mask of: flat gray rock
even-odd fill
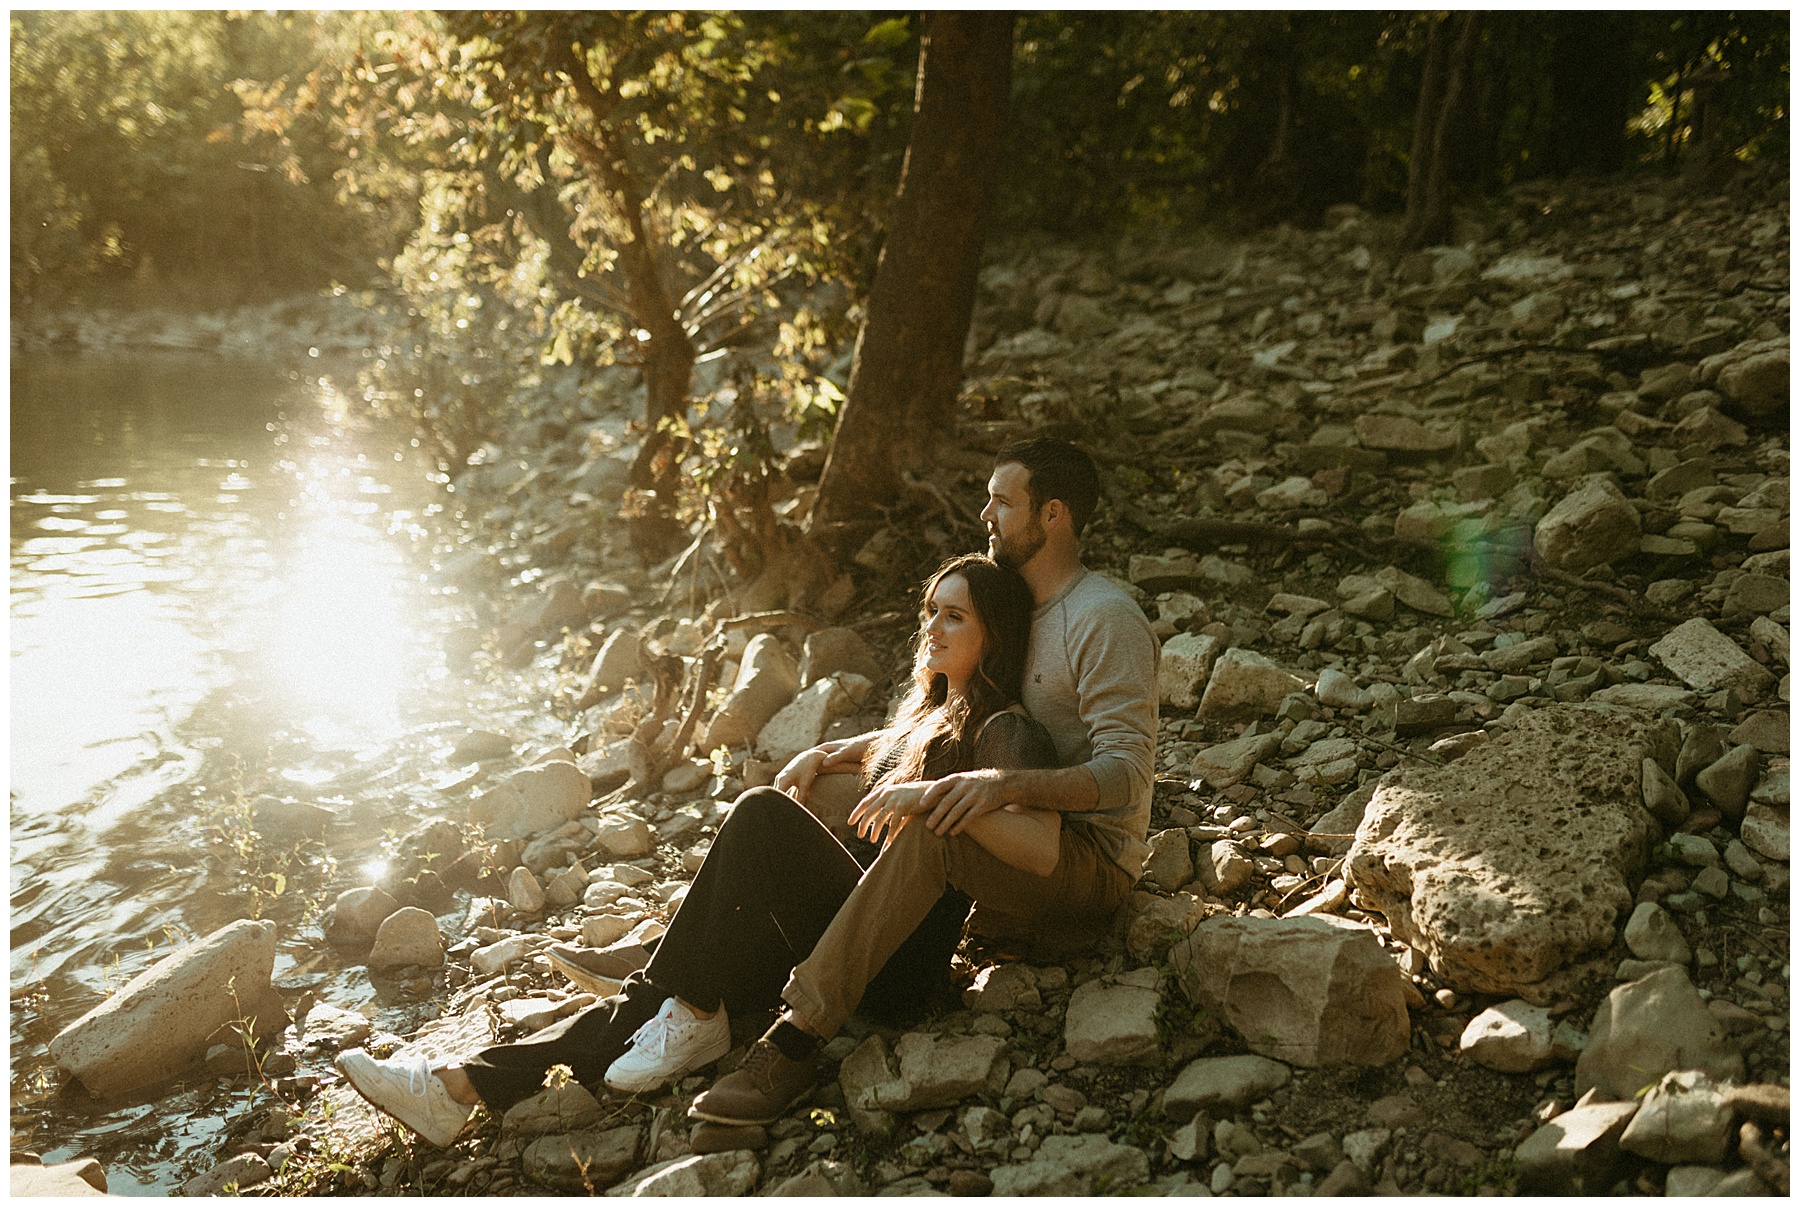
[[[1730,638],[1719,632],[1707,619],[1696,617],[1678,626],[1650,647],[1650,653],[1662,661],[1672,673],[1694,688],[1704,692],[1737,687],[1758,693],[1775,681],[1773,676]]]

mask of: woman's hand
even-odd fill
[[[790,795],[803,804],[817,775],[828,772],[860,769],[864,754],[873,735],[862,735],[855,738],[838,740],[810,748],[795,756],[777,775],[774,781],[775,788]]]
[[[869,841],[890,841],[923,808],[922,797],[929,784],[920,781],[881,785],[860,800],[848,817],[848,824],[854,827],[859,836]]]

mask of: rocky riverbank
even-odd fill
[[[403,839],[382,882],[345,893],[321,923],[320,946],[416,1009],[411,1034],[372,1034],[366,1018],[312,997],[304,976],[276,982],[290,1016],[247,1073],[271,1091],[188,1189],[288,1193],[930,1194],[1787,1193],[1788,1026],[1788,223],[1786,182],[1749,178],[1732,197],[1698,196],[1643,180],[1523,188],[1461,221],[1454,246],[1395,256],[1393,223],[1345,207],[1319,230],[994,248],[969,342],[965,444],[980,453],[1027,429],[1071,435],[1101,459],[1108,493],[1085,543],[1089,564],[1129,585],[1164,640],[1153,855],[1114,931],[1072,960],[970,943],[958,960],[960,1000],[897,1027],[859,1018],[826,1051],[830,1073],[806,1103],[769,1128],[695,1129],[684,1111],[711,1073],[644,1100],[557,1086],[437,1151],[377,1119],[322,1067],[344,1045],[455,1054],[542,1027],[592,1000],[554,972],[547,944],[649,938],[678,903],[730,799],[818,737],[878,725],[903,663],[911,583],[979,535],[954,506],[916,533],[878,532],[810,615],[719,623],[768,608],[694,554],[643,572],[613,518],[630,458],[627,378],[527,400],[525,420],[454,479],[452,495],[482,536],[440,568],[444,581],[495,586],[509,602],[491,625],[447,636],[449,666],[554,659],[566,670],[566,746],[536,750],[504,733],[470,732],[445,775],[443,818]],[[701,661],[714,639],[725,669],[673,763],[643,782],[656,668]],[[166,986],[268,983],[253,926],[113,999],[192,1003]],[[783,510],[804,512],[820,457],[806,446],[786,452]],[[246,1078],[243,1042],[184,1054]],[[940,482],[972,514],[982,476]]]

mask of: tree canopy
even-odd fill
[[[906,224],[902,164],[914,132],[923,17],[869,12],[458,11],[447,14],[43,11],[12,15],[14,301],[146,287],[200,298],[381,281],[398,294],[434,351],[373,392],[412,400],[450,463],[468,456],[494,419],[502,384],[553,364],[630,367],[642,375],[643,435],[627,505],[645,518],[645,551],[660,550],[701,510],[729,525],[732,498],[754,498],[770,421],[828,434],[851,368],[832,353],[865,320],[885,240],[931,238]],[[1094,235],[1152,226],[1318,223],[1335,204],[1399,213],[1413,245],[1451,238],[1451,206],[1528,179],[1627,170],[1680,175],[1694,187],[1718,187],[1741,162],[1787,154],[1788,17],[1784,12],[1093,11],[1021,13],[1013,24],[1009,112],[995,157],[991,231]]]

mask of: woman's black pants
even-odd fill
[[[463,1067],[488,1107],[499,1112],[538,1092],[551,1065],[566,1064],[578,1082],[594,1085],[625,1050],[633,1033],[673,994],[706,1012],[724,1004],[730,1019],[750,1023],[781,1007],[780,994],[794,966],[808,955],[862,875],[864,865],[802,806],[774,788],[755,788],[738,797],[648,966],[627,980],[623,993],[604,999],[518,1043],[490,1046]],[[864,999],[873,1008],[917,998],[921,987],[942,981],[970,902],[960,894],[949,893],[882,970]],[[877,851],[871,844],[859,844],[870,862]]]

